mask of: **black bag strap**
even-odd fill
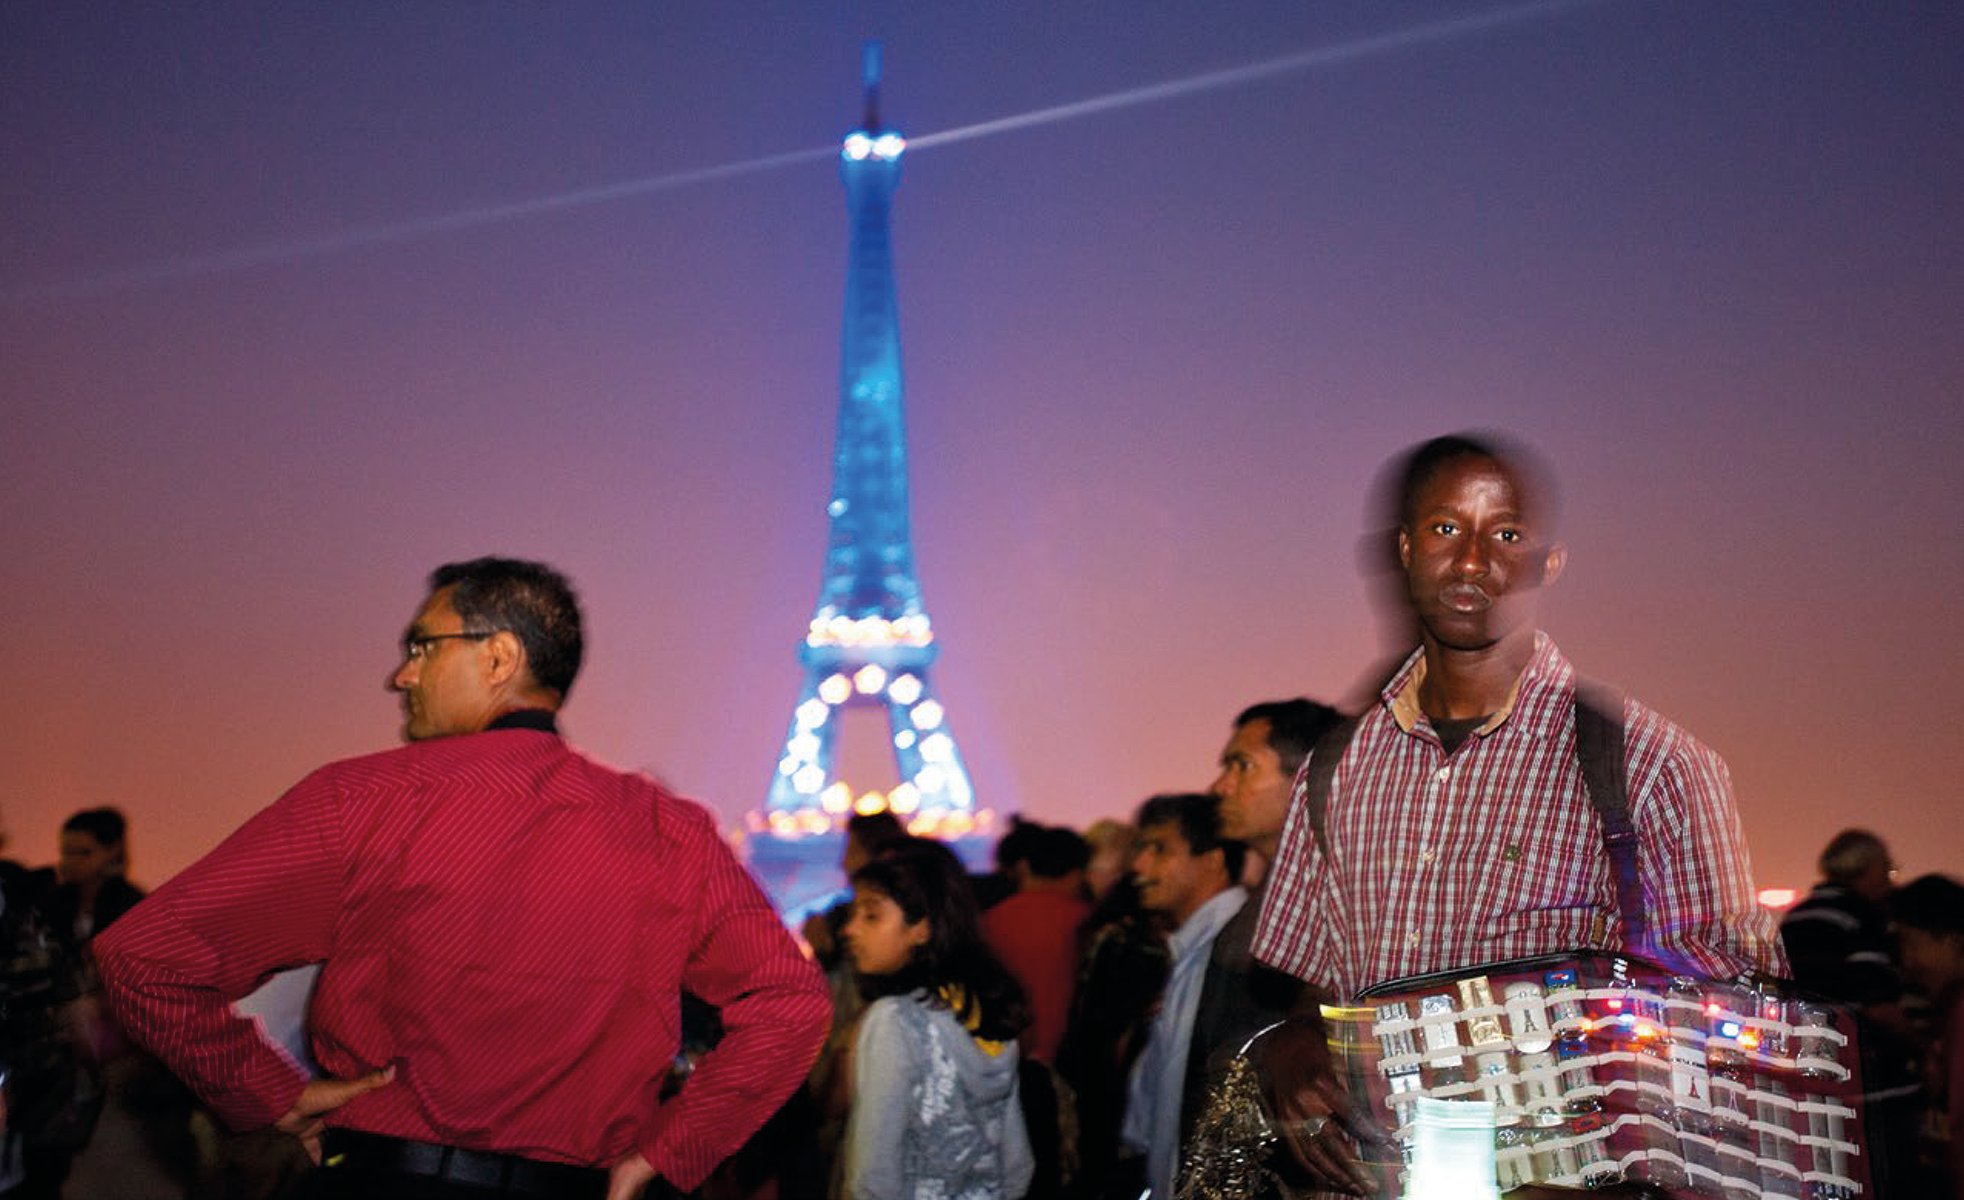
[[[1329,852],[1325,831],[1327,812],[1334,775],[1362,720],[1362,715],[1347,717],[1326,731],[1315,744],[1307,764],[1304,785],[1305,814],[1319,849],[1327,860]]]
[[[1625,767],[1624,695],[1620,691],[1596,683],[1577,680],[1574,713],[1577,753],[1588,795],[1601,824],[1605,851],[1610,863],[1624,929],[1624,948],[1640,954],[1648,944],[1648,925],[1639,866],[1639,841],[1629,803]]]

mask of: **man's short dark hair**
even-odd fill
[[[1222,851],[1229,883],[1239,880],[1246,851],[1245,843],[1220,836],[1219,797],[1203,793],[1174,793],[1152,796],[1140,806],[1135,823],[1142,832],[1155,825],[1171,824],[1176,825],[1191,854],[1198,856],[1218,848]]]
[[[1964,884],[1942,874],[1928,874],[1914,880],[1893,892],[1887,901],[1890,917],[1898,925],[1937,935],[1964,937]]]
[[[1823,878],[1833,883],[1846,885],[1854,882],[1875,865],[1887,865],[1890,857],[1886,844],[1875,834],[1865,829],[1851,828],[1838,833],[1821,852],[1818,863]]]
[[[845,829],[847,836],[854,840],[867,855],[874,856],[909,837],[906,827],[891,810],[882,809],[872,813],[854,813],[847,819]]]
[[[1396,474],[1394,527],[1408,528],[1413,524],[1416,497],[1442,468],[1463,458],[1485,458],[1505,467],[1534,505],[1534,515],[1540,530],[1551,538],[1560,526],[1561,500],[1553,472],[1544,457],[1524,443],[1502,434],[1463,432],[1433,438],[1409,450]]]
[[[430,591],[453,588],[449,601],[469,632],[510,631],[524,647],[532,680],[564,701],[584,659],[582,619],[577,597],[563,575],[542,563],[492,557],[484,557],[440,566],[429,576]]]
[[[100,846],[112,849],[121,845],[127,836],[127,823],[123,814],[115,807],[99,807],[78,811],[70,816],[62,826],[62,833],[77,832],[87,834]]]
[[[1084,870],[1089,861],[1089,847],[1084,838],[1072,829],[1060,826],[1041,828],[1038,836],[1032,838],[1025,860],[1031,875],[1045,879],[1061,879],[1076,871]]]
[[[1328,705],[1301,697],[1293,699],[1258,703],[1243,710],[1234,720],[1234,728],[1238,730],[1256,721],[1267,721],[1266,744],[1277,754],[1282,772],[1289,777],[1294,776],[1318,739],[1343,719],[1342,714]]]
[[[1045,827],[1018,814],[1010,817],[1010,829],[999,839],[994,852],[995,861],[999,870],[1009,872],[1018,862],[1027,862]]]

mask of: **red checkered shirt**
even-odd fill
[[[428,741],[320,768],[95,940],[105,989],[120,1020],[236,1128],[263,1126],[282,1116],[302,1090],[304,1076],[230,1006],[276,968],[324,961],[308,1019],[313,1055],[332,1076],[350,1077],[394,1062],[397,1078],[330,1114],[331,1124],[407,1139],[604,1167],[639,1149],[665,1178],[686,1192],[743,1143],[806,1075],[829,1021],[826,987],[700,807],[580,756],[551,733],[509,729]],[[659,1095],[680,1041],[683,988],[720,1007],[725,1033],[672,1100]]]
[[[1626,781],[1635,826],[1650,945],[1624,948],[1614,878],[1576,752],[1573,669],[1545,634],[1537,634],[1535,650],[1508,703],[1449,756],[1417,704],[1423,655],[1415,652],[1364,717],[1332,780],[1325,828],[1329,855],[1318,848],[1303,809],[1306,768],[1299,776],[1253,946],[1256,957],[1345,998],[1384,981],[1526,956],[1589,948],[1629,950],[1701,976],[1729,978],[1749,969],[1784,974],[1785,964],[1772,914],[1756,902],[1747,852],[1724,761],[1681,729],[1636,702],[1626,703]]]

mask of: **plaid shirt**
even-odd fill
[[[1425,661],[1415,652],[1364,717],[1332,781],[1326,821],[1327,858],[1317,845],[1303,810],[1306,770],[1300,773],[1253,946],[1255,957],[1346,998],[1388,980],[1538,954],[1624,947],[1614,879],[1576,753],[1573,669],[1545,634],[1537,634],[1534,653],[1507,703],[1449,757],[1417,702]],[[1628,949],[1697,975],[1728,978],[1750,969],[1785,974],[1773,915],[1756,903],[1748,857],[1724,762],[1712,751],[1649,709],[1630,701],[1625,709],[1627,788],[1640,845],[1640,871],[1651,944]]]

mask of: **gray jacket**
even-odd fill
[[[885,997],[872,1004],[863,1015],[854,1050],[854,1094],[845,1145],[845,1183],[848,1200],[1016,1200],[1027,1192],[1034,1169],[1017,1086],[1019,1055],[1015,1041],[1005,1043],[996,1055],[987,1054],[946,1009],[932,1007],[919,995]]]

